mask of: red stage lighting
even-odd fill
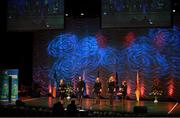
[[[171,79],[170,80],[168,83],[168,95],[171,97],[175,96],[174,95],[174,81],[175,80]]]
[[[142,81],[141,83],[140,94],[141,92],[141,97],[144,97],[145,90],[144,81]]]
[[[129,84],[127,84],[127,96],[130,96],[131,92],[131,85]]]
[[[129,34],[128,32],[124,38],[124,42],[126,47],[127,47],[134,41],[136,37],[134,32],[129,32]]]
[[[104,48],[106,46],[107,38],[100,33],[98,33],[100,32],[96,33],[95,37],[96,35],[96,39],[98,43],[99,47]]]

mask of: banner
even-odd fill
[[[11,87],[11,101],[16,101],[18,98],[18,69],[8,69],[7,72],[8,75],[11,76],[12,80]]]
[[[9,76],[6,74],[0,74],[0,89],[1,87],[0,92],[0,101],[8,101],[9,99]]]

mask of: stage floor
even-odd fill
[[[122,100],[115,100],[113,101],[113,105],[110,104],[108,99],[101,99],[99,105],[95,104],[95,99],[90,99],[84,98],[83,101],[82,109],[86,110],[99,111],[105,111],[122,112],[133,112],[134,105],[135,106],[146,106],[148,110],[148,114],[157,114],[166,115],[172,110],[171,114],[174,114],[179,116],[180,112],[180,104],[176,103],[177,102],[161,102],[161,101],[155,104],[153,101],[142,101],[138,102],[131,100],[127,100],[123,102]],[[60,100],[57,98],[45,97],[41,97],[43,98],[37,98],[22,100],[27,104],[25,105],[32,106],[38,106],[52,108],[53,104]],[[66,100],[65,99],[64,104],[65,109],[66,107],[70,102],[70,100]],[[76,100],[76,104],[78,104],[77,98]]]

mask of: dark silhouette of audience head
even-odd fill
[[[67,116],[76,116],[77,114],[77,107],[75,103],[75,100],[70,101],[72,102],[67,106]]]
[[[58,102],[54,104],[53,107],[52,112],[54,117],[55,116],[64,116],[64,108],[62,103],[60,102]]]
[[[16,100],[16,103],[15,101],[16,106],[20,107],[21,106],[25,106],[25,103],[20,100]]]

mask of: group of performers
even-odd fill
[[[117,87],[115,85],[115,80],[113,76],[110,76],[109,80],[108,78],[108,91],[110,104],[113,104],[113,98],[115,94],[122,97],[122,99],[125,99],[127,91],[127,85],[126,81],[123,81],[121,84],[121,88],[120,86],[117,90]],[[82,77],[80,76],[79,75],[78,80],[76,86],[76,93],[79,103],[80,107],[82,105],[83,93],[84,95],[85,87],[85,83]],[[97,77],[94,84],[93,89],[92,91],[94,95],[96,100],[96,104],[100,104],[100,99],[102,91],[102,82],[101,82],[99,77]],[[64,81],[65,80],[60,80],[59,89],[59,96],[62,103],[64,99],[65,98],[67,93],[66,89],[66,85]]]
[[[85,89],[85,84],[81,76],[80,75],[78,79],[76,91],[78,99],[80,105],[82,105],[83,94]],[[66,89],[67,87],[64,81],[65,80],[60,80],[59,88],[58,92],[59,90],[59,95],[61,103],[63,103],[64,98],[68,95],[66,94],[70,94],[71,90],[67,91]]]

